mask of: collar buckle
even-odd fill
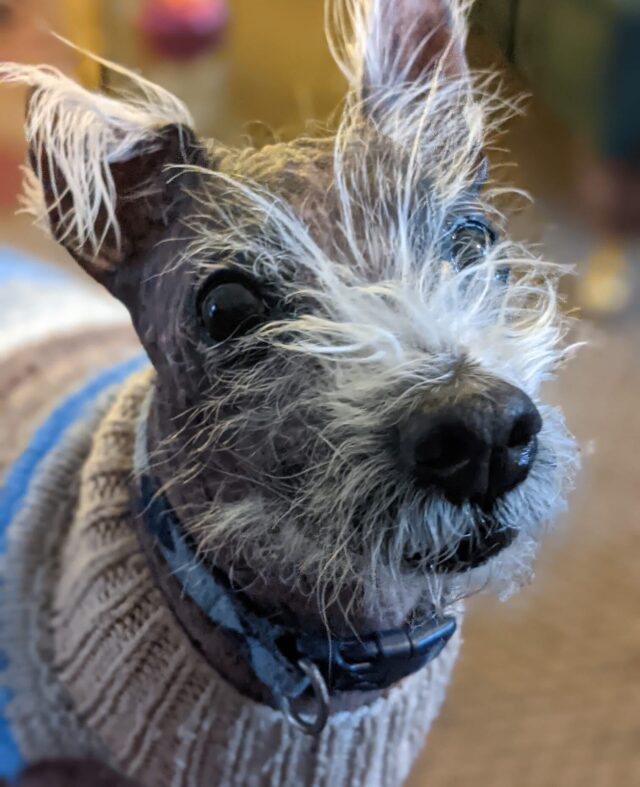
[[[336,638],[329,640],[323,635],[301,635],[296,642],[302,658],[308,659],[318,666],[331,691],[365,691],[385,689],[420,669],[439,655],[456,630],[457,624],[453,616],[438,618],[433,616],[413,627],[406,626],[401,628],[375,633],[364,637]]]

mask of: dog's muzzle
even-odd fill
[[[458,397],[451,403],[431,409],[418,409],[401,423],[398,430],[398,448],[404,471],[410,474],[419,488],[443,495],[452,505],[471,503],[477,512],[476,521],[470,522],[469,535],[461,539],[451,550],[429,559],[430,568],[437,571],[462,571],[482,564],[513,541],[517,531],[502,528],[492,513],[498,500],[526,480],[536,458],[538,443],[537,436],[542,427],[542,419],[533,402],[523,391],[505,382],[496,381],[484,391]]]

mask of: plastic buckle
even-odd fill
[[[446,617],[441,619],[431,618],[416,626],[400,628],[372,634],[361,638],[355,637],[328,641],[320,637],[301,637],[298,642],[299,651],[317,665],[332,691],[365,691],[385,689],[420,669],[438,656],[457,628],[456,618]]]

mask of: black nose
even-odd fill
[[[540,414],[530,398],[518,388],[503,382],[497,382],[487,390],[459,398],[452,404],[443,406],[431,411],[427,409],[412,414],[400,428],[400,450],[402,457],[421,486],[440,489],[451,502],[460,503],[467,501],[475,502],[488,509],[501,496],[527,479],[537,451],[537,435],[543,426]]]

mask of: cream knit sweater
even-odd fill
[[[192,647],[155,586],[131,526],[130,494],[136,419],[153,378],[147,370],[131,378],[70,433],[35,481],[28,504],[11,526],[0,627],[11,664],[8,681],[16,694],[7,712],[23,754],[30,762],[46,756],[89,755],[105,760],[149,787],[398,787],[406,777],[443,700],[460,642],[456,636],[434,662],[387,692],[385,696],[356,711],[335,713],[320,737],[309,737],[288,725],[280,712],[245,698],[219,676]]]

